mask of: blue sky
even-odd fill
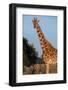
[[[33,25],[32,21],[33,17],[37,17],[39,20],[39,24],[41,28],[43,33],[44,33],[44,35],[49,42],[56,48],[57,48],[57,16],[35,16],[27,15],[23,15],[23,36],[27,39],[30,44],[33,44],[36,49],[36,51],[37,51],[39,56],[43,55],[42,54],[42,51],[40,46],[39,39],[37,35],[37,33]]]

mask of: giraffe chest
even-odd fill
[[[48,62],[48,61],[52,62],[56,62],[57,60],[57,53],[55,52],[48,52],[50,53],[46,52],[44,54],[43,52],[43,57],[44,61]]]

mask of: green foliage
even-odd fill
[[[25,38],[23,38],[23,60],[24,66],[29,66],[35,63],[36,63],[36,61],[38,58],[38,54],[35,49],[33,45],[29,44],[27,39]]]

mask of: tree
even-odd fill
[[[36,61],[38,58],[38,54],[35,49],[33,45],[28,43],[28,40],[27,39],[23,37],[23,63],[25,66],[29,66],[35,63],[36,63]]]

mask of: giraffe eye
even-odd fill
[[[36,31],[39,33],[39,30]]]

